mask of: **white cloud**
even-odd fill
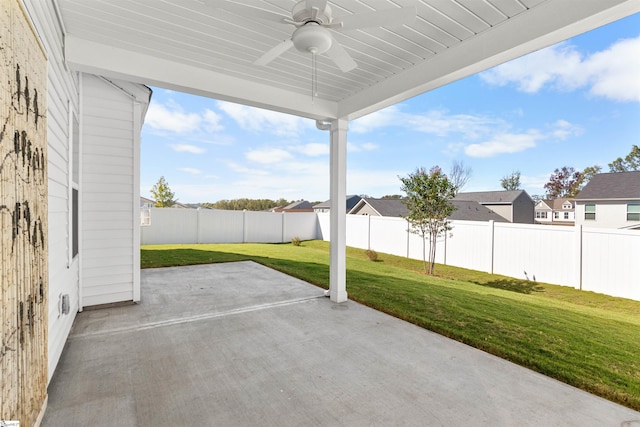
[[[217,113],[209,109],[205,109],[205,110],[202,116],[203,121],[205,130],[209,132],[217,132],[223,130],[223,126],[220,124],[221,116]]]
[[[373,151],[378,149],[378,145],[377,145],[373,143],[362,143],[360,144],[348,142],[347,145],[347,151],[355,153],[356,152]]]
[[[314,157],[326,155],[330,154],[330,149],[329,144],[323,143],[309,143],[304,145],[294,146],[290,147],[291,150],[295,151],[310,157]]]
[[[202,112],[186,112],[182,106],[172,101],[162,104],[153,100],[150,104],[146,115],[144,124],[154,130],[159,131],[166,131],[181,134],[186,134],[202,132],[207,133],[219,132],[223,130],[221,123],[221,116],[213,110],[206,109]]]
[[[560,119],[553,124],[551,132],[549,136],[561,140],[565,140],[572,136],[577,136],[583,134],[583,129],[579,126],[573,124],[565,120]]]
[[[453,134],[459,134],[469,138],[476,138],[489,133],[497,127],[505,125],[503,120],[482,115],[460,114],[449,114],[446,110],[436,109],[418,113],[406,113],[401,110],[402,104],[392,106],[353,121],[350,125],[350,131],[357,133],[368,133],[382,128],[393,127],[401,127],[412,131],[425,133],[443,137]]]
[[[169,144],[169,145],[174,151],[179,152],[186,152],[196,154],[201,154],[205,152],[206,150],[200,147],[188,144]]]
[[[232,161],[229,161],[225,164],[228,168],[235,172],[248,175],[259,176],[264,176],[269,175],[269,172],[264,170],[249,168]]]
[[[481,79],[490,84],[501,86],[515,84],[518,90],[529,93],[536,93],[546,86],[563,91],[569,91],[586,86],[591,94],[619,101],[640,102],[640,36],[635,38],[620,40],[605,50],[588,55],[581,54],[576,47],[565,42],[541,50],[501,65],[480,74]]]
[[[246,152],[245,156],[249,161],[262,164],[269,164],[278,163],[284,161],[289,160],[293,158],[292,154],[287,151],[283,149],[277,148],[264,148],[262,149],[251,149]]]
[[[280,136],[297,136],[302,132],[313,127],[313,122],[308,119],[282,113],[245,106],[228,102],[218,101],[217,106],[226,114],[230,117],[243,129],[254,132],[265,132]]]
[[[373,131],[377,129],[392,126],[399,126],[400,118],[402,114],[398,105],[394,105],[377,111],[350,122],[349,127],[349,132],[360,133],[365,133]]]
[[[507,133],[494,135],[490,140],[481,143],[469,145],[465,147],[465,153],[472,157],[483,157],[481,158],[493,157],[500,154],[520,152],[536,146],[536,141],[543,137],[536,131],[530,131],[529,133],[517,134],[511,134]]]
[[[626,39],[616,42],[608,49],[591,55],[584,63],[589,75],[589,79],[591,84],[590,93],[597,96],[602,96],[619,101],[625,101],[640,102],[640,36],[633,39]]]
[[[181,167],[183,168],[178,168],[178,170],[189,174],[195,175],[199,175],[203,173],[203,171],[199,169],[195,168],[187,167]]]
[[[149,106],[145,119],[145,124],[154,129],[159,130],[169,131],[177,133],[186,133],[196,131],[201,121],[200,115],[193,113],[185,113],[180,106],[173,104],[166,106],[152,101]]]

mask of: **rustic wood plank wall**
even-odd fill
[[[0,292],[0,366],[1,370],[0,393],[0,420],[19,420],[21,426],[31,426],[36,423],[46,401],[47,373],[47,314],[48,310],[47,231],[47,136],[46,116],[47,59],[39,40],[18,0],[2,0],[0,4],[0,108],[0,225],[1,229]]]

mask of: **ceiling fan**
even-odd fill
[[[209,5],[244,16],[281,24],[290,25],[295,27],[291,37],[285,40],[262,55],[253,63],[265,66],[294,46],[300,52],[316,55],[326,54],[343,72],[348,72],[358,67],[347,51],[334,39],[330,30],[337,31],[346,31],[376,27],[391,27],[408,23],[416,17],[416,10],[415,6],[388,9],[365,13],[333,17],[331,8],[327,0],[300,0],[294,6],[290,16],[280,14],[254,7],[222,0],[206,0]]]

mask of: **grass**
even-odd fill
[[[640,302],[558,286],[521,280],[443,265],[436,265],[436,277],[422,274],[422,262],[380,253],[373,264],[362,249],[347,248],[347,289],[349,298],[417,325],[470,345],[636,410],[640,410]],[[298,246],[287,244],[240,244],[144,246],[141,251],[141,268],[249,260],[254,261],[327,289],[329,281],[329,247],[327,242],[307,241]]]

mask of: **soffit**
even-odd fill
[[[70,66],[78,70],[255,106],[317,119],[355,118],[607,23],[640,11],[640,2],[633,0],[395,0],[341,0],[329,1],[335,16],[415,5],[418,17],[412,23],[397,27],[333,33],[336,41],[341,43],[359,66],[354,70],[343,74],[326,56],[319,56],[317,65],[318,95],[311,100],[311,56],[292,49],[266,66],[253,65],[254,61],[272,47],[291,35],[293,27],[266,22],[208,6],[203,0],[55,0],[65,31],[66,60]],[[289,14],[296,0],[237,0],[236,2],[284,14]]]

